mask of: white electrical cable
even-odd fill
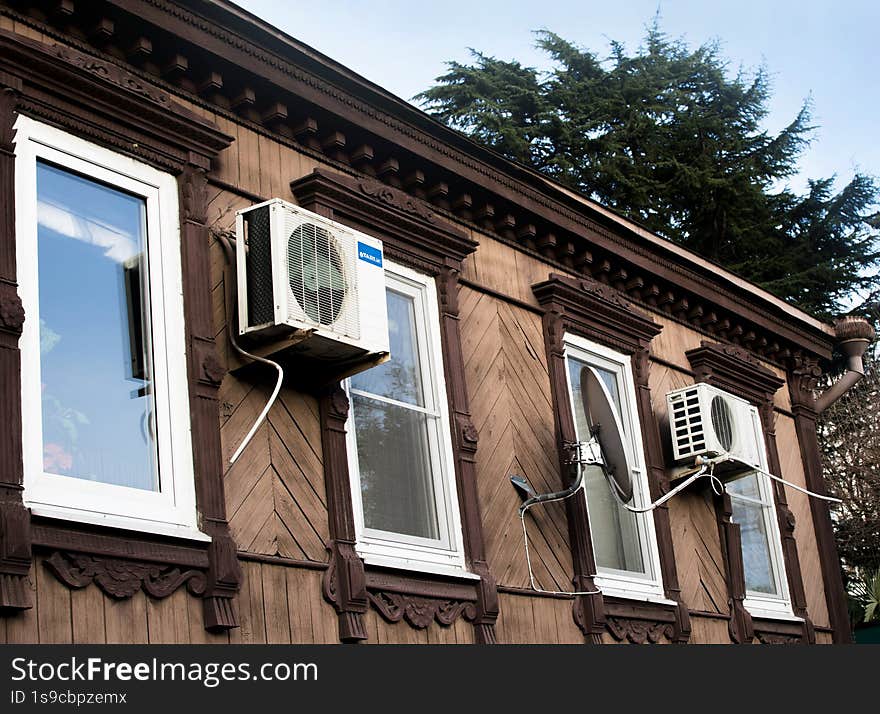
[[[527,510],[538,503],[549,503],[564,500],[580,492],[582,488],[579,488],[572,493],[564,496],[543,501],[539,501],[525,505],[520,511],[520,515],[522,526],[527,564],[531,589],[537,592],[545,594],[571,596],[600,594],[602,590],[576,591],[563,591],[547,590],[537,587],[534,576],[530,556],[529,543],[525,521],[525,514]]]
[[[697,472],[688,477],[662,497],[645,507],[640,508],[631,506],[623,502],[616,488],[616,485],[612,478],[607,480],[613,484],[612,493],[620,506],[633,513],[646,513],[654,510],[661,505],[672,498],[695,481],[704,477],[709,478],[712,484],[713,491],[720,496],[724,489],[722,482],[713,474],[714,467],[714,463],[709,463],[708,470],[706,465],[702,466]]]
[[[280,364],[272,360],[249,353],[240,346],[234,337],[232,321],[227,320],[227,331],[229,340],[233,347],[238,353],[255,361],[272,366],[277,370],[278,375],[274,389],[269,399],[253,425],[229,460],[230,465],[236,461],[252,439],[270,411],[280,392],[284,377],[284,371]],[[216,235],[224,251],[229,266],[233,265],[232,245],[228,238],[225,234],[217,232]],[[227,310],[236,303],[237,283],[228,280],[228,275],[224,275],[224,283],[233,285],[232,290],[226,290]]]
[[[714,475],[714,469],[717,464],[733,460],[730,456],[726,454],[715,459],[706,460],[705,464],[700,470],[683,481],[677,486],[658,500],[643,508],[632,507],[622,500],[616,482],[612,479],[607,479],[612,487],[611,491],[620,506],[633,513],[644,513],[652,511],[670,499],[699,478],[706,477],[711,480],[713,491],[719,496],[726,490],[722,481]],[[810,491],[762,469],[752,468],[749,469],[767,476],[809,496],[828,501],[840,503],[840,499],[834,497],[826,496]]]
[[[229,463],[234,464],[248,444],[254,436],[265,419],[278,396],[283,382],[284,374],[283,368],[276,362],[247,352],[233,343],[239,353],[249,357],[259,362],[273,366],[278,372],[278,376],[275,387],[270,397],[261,413],[230,459]]]
[[[762,469],[751,469],[768,477],[774,480],[790,487],[811,497],[831,502],[842,503],[842,499],[834,497],[823,495],[809,490]],[[725,457],[717,459],[717,463],[732,460],[729,456],[725,455]]]

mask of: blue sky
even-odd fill
[[[794,188],[803,189],[806,178],[838,174],[838,187],[858,170],[880,177],[880,79],[880,3],[875,0],[840,0],[834,3],[811,0],[746,0],[709,3],[697,0],[630,0],[613,3],[595,0],[544,2],[509,1],[418,3],[390,0],[308,3],[271,0],[237,0],[242,7],[406,100],[429,86],[448,60],[469,61],[468,47],[505,59],[516,59],[535,67],[547,67],[546,58],[533,48],[533,29],[548,29],[604,55],[611,37],[634,49],[659,6],[664,30],[672,36],[682,36],[693,46],[718,37],[734,71],[739,64],[749,69],[765,63],[774,83],[766,129],[775,132],[792,120],[806,97],[813,96],[813,123],[820,126],[801,160],[802,173],[791,181]]]

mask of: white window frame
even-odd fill
[[[650,493],[645,462],[642,434],[636,402],[636,393],[630,357],[593,342],[578,335],[566,333],[564,341],[565,368],[568,406],[574,420],[574,408],[570,375],[570,358],[610,371],[616,375],[621,402],[621,415],[622,425],[630,437],[625,442],[632,468],[631,472],[634,488],[633,506],[644,506],[650,503]],[[603,594],[625,598],[670,603],[664,594],[655,526],[651,513],[635,514],[646,573],[641,574],[598,566],[594,581]],[[583,494],[589,515],[590,506],[583,487]],[[591,538],[595,543],[596,537],[591,523]],[[577,439],[583,439],[584,435],[577,434]]]
[[[16,122],[15,192],[17,263],[19,293],[27,316],[20,341],[22,360],[22,430],[25,503],[35,515],[204,541],[211,539],[198,530],[194,480],[184,316],[178,193],[176,178],[143,163],[21,115]],[[153,384],[157,429],[157,450],[160,467],[158,492],[44,472],[43,453],[39,333],[38,215],[36,171],[39,159],[145,199],[147,214],[146,244],[149,275],[153,357]]]
[[[790,599],[787,576],[782,548],[782,541],[777,518],[776,502],[771,480],[766,474],[769,470],[766,446],[758,408],[750,404],[751,421],[758,447],[760,471],[753,471],[742,474],[739,479],[755,473],[761,500],[760,504],[753,499],[728,492],[732,501],[748,502],[762,507],[765,529],[773,574],[779,585],[780,593],[775,596],[746,589],[744,606],[752,616],[777,619],[790,619],[801,620],[794,615]]]
[[[425,409],[415,408],[430,414],[429,442],[440,538],[436,540],[367,528],[364,522],[354,409],[350,409],[347,425],[347,449],[353,507],[357,538],[356,551],[368,564],[463,577],[473,577],[466,570],[450,426],[450,418],[445,384],[437,293],[434,279],[405,267],[385,260],[386,287],[410,297],[414,300],[416,333],[425,399]],[[394,400],[380,398],[370,393],[362,392],[365,397],[396,404]],[[358,392],[351,387],[350,379],[344,385],[350,397]]]

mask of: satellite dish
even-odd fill
[[[603,381],[592,367],[584,366],[581,370],[581,397],[584,409],[592,434],[597,436],[605,463],[603,470],[610,486],[625,504],[633,499],[633,485],[630,466],[624,440],[624,432],[611,396]]]

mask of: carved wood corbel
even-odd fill
[[[349,412],[349,401],[342,386],[338,383],[319,398],[323,458],[328,510],[330,540],[328,544],[329,566],[324,575],[322,585],[324,598],[334,606],[338,615],[340,640],[344,642],[357,642],[367,639],[364,617],[368,607],[364,562],[355,551],[356,534],[347,458],[345,427]]]
[[[207,630],[218,631],[239,626],[232,601],[241,583],[241,573],[237,557],[237,550],[226,519],[222,456],[219,429],[219,408],[218,391],[224,372],[215,348],[209,274],[211,238],[206,223],[208,206],[206,169],[210,161],[192,153],[189,161],[179,178],[182,218],[182,257],[184,268],[184,304],[188,346],[187,353],[190,378],[190,406],[192,417],[192,434],[197,500],[202,530],[212,538],[208,551],[209,567],[203,597],[204,623]]]

